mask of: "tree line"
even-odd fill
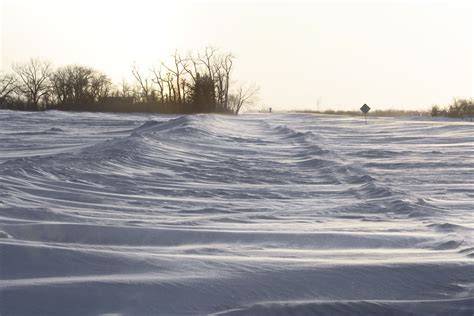
[[[132,84],[124,80],[119,84],[114,84],[106,74],[91,67],[78,65],[68,65],[54,68],[50,62],[39,59],[30,59],[27,63],[14,64],[10,73],[0,74],[0,108],[4,109],[38,111],[53,109],[69,111],[142,112],[175,113],[221,113],[238,114],[242,108],[255,102],[259,89],[255,86],[232,85],[232,74],[235,57],[230,53],[221,53],[213,47],[208,47],[201,52],[196,53],[188,52],[185,56],[176,51],[172,54],[170,63],[161,62],[144,70],[134,63],[131,70]]]
[[[450,117],[457,118],[470,118],[471,121],[473,121],[474,113],[474,99],[457,99],[455,98],[449,106],[445,107],[441,107],[437,105],[434,105],[431,110],[431,114],[433,117],[440,116]]]

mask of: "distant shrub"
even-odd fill
[[[413,116],[423,116],[428,114],[428,113],[424,111],[412,110],[403,110],[393,109],[389,109],[387,110],[376,110],[371,113],[369,111],[369,115],[375,116],[390,117]]]

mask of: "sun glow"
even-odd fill
[[[129,77],[129,69],[133,63],[148,65],[152,63],[158,63],[158,59],[165,57],[174,49],[172,38],[176,29],[175,17],[178,7],[169,1],[100,1],[82,0],[62,1],[56,0],[34,1],[7,1],[6,22],[4,26],[4,40],[9,43],[16,43],[15,47],[9,47],[9,58],[14,56],[15,60],[6,59],[6,63],[25,60],[33,56],[51,60],[56,64],[76,63],[87,64],[107,71],[113,78]],[[21,14],[21,19],[15,18]],[[56,50],[50,48],[57,46]],[[38,24],[38,19],[43,22]],[[107,53],[107,58],[102,57]]]
[[[32,57],[38,57],[49,60],[55,65],[84,64],[103,71],[118,83],[124,78],[131,80],[131,67],[135,63],[145,70],[167,58],[178,48],[184,55],[189,50],[200,50],[209,45],[231,52],[236,56],[233,80],[254,82],[261,87],[260,97],[266,105],[276,109],[293,108],[316,109],[315,100],[323,100],[320,106],[325,109],[357,109],[366,102],[381,108],[427,109],[434,104],[447,104],[455,97],[474,96],[473,27],[472,4],[461,0],[451,0],[449,5],[441,2],[419,1],[365,1],[361,0],[313,1],[266,0],[244,1],[183,0],[169,1],[124,0],[120,1],[98,0],[3,0],[1,49],[3,70],[8,71],[12,62],[22,62]]]

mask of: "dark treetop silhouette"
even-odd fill
[[[231,86],[234,57],[231,53],[220,53],[214,47],[207,47],[203,52],[181,55],[177,50],[172,54],[171,63],[160,62],[146,70],[141,70],[135,63],[132,67],[133,85],[125,81],[115,86],[107,75],[90,67],[78,65],[70,65],[54,68],[49,62],[38,59],[31,59],[26,63],[13,65],[11,74],[0,74],[0,108],[4,109],[38,111],[52,109],[72,111],[134,112],[183,113],[219,113],[238,114],[244,106],[252,104],[255,100],[258,88],[254,86]]]

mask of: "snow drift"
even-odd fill
[[[372,119],[366,127],[359,119],[295,114],[227,116],[205,115],[175,117],[160,116],[48,112],[34,113],[2,111],[0,120],[0,315],[84,315],[113,314],[121,315],[188,314],[243,315],[432,314],[471,315],[474,311],[474,220],[473,216],[474,178],[474,131],[471,123],[389,118]]]

